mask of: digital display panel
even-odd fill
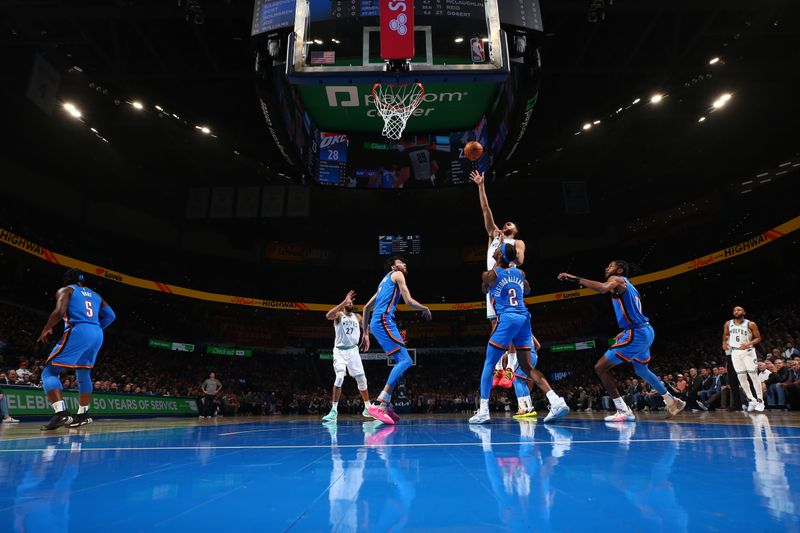
[[[379,255],[419,255],[421,252],[420,235],[379,235]]]

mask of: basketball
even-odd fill
[[[464,149],[464,153],[466,158],[472,161],[477,161],[482,156],[483,152],[483,146],[479,142],[475,141],[471,141],[466,144]]]

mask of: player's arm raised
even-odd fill
[[[342,302],[328,311],[326,314],[326,320],[338,320],[340,314],[343,309],[347,306],[351,304],[355,296],[355,292],[351,289],[347,294]]]
[[[751,348],[757,344],[761,342],[761,337],[760,332],[756,323],[751,321],[747,324],[752,334],[752,339],[749,343],[745,343],[741,345],[741,349],[747,349]]]
[[[516,239],[514,243],[517,257],[515,261],[517,266],[521,266],[524,262],[525,255],[525,251],[526,247],[524,241]]]
[[[470,179],[478,186],[479,198],[481,208],[484,218],[485,228],[490,239],[494,238],[495,233],[499,231],[494,221],[492,212],[489,205],[484,183],[485,183],[484,174],[475,170],[473,170],[470,175]]]
[[[401,295],[405,303],[416,310],[421,311],[423,318],[430,320],[432,316],[429,308],[413,299],[406,283],[404,274],[400,271],[396,271],[390,276],[400,289]]]
[[[561,273],[557,276],[559,280],[573,282],[587,288],[603,294],[610,292],[620,294],[627,289],[627,284],[620,276],[610,276],[604,283],[583,278],[567,273]]]
[[[722,346],[723,351],[727,351],[731,349],[728,341],[730,335],[729,330],[729,322],[726,320],[723,327]]]
[[[56,305],[43,328],[37,342],[42,342],[46,341],[48,336],[52,333],[52,328],[61,320],[62,320],[67,310],[68,304],[73,291],[72,287],[62,287],[56,294]]]

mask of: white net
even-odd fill
[[[424,94],[424,88],[421,83],[405,84],[384,84],[376,83],[373,87],[373,99],[378,112],[385,122],[382,132],[385,137],[396,140],[400,139],[410,116],[422,101]]]

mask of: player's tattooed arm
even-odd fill
[[[392,275],[392,279],[397,285],[400,290],[404,302],[416,310],[421,311],[423,318],[430,320],[432,316],[429,308],[415,300],[411,295],[405,280],[405,277],[403,273],[399,271],[395,271]]]
[[[484,218],[485,228],[490,239],[494,238],[495,234],[499,232],[494,220],[492,212],[489,205],[484,183],[485,183],[484,174],[475,170],[470,173],[470,178],[478,187],[480,205]]]
[[[70,298],[72,294],[73,290],[71,287],[62,287],[56,294],[56,305],[43,328],[37,342],[42,342],[46,341],[48,336],[52,333],[52,328],[63,318],[66,313]]]

